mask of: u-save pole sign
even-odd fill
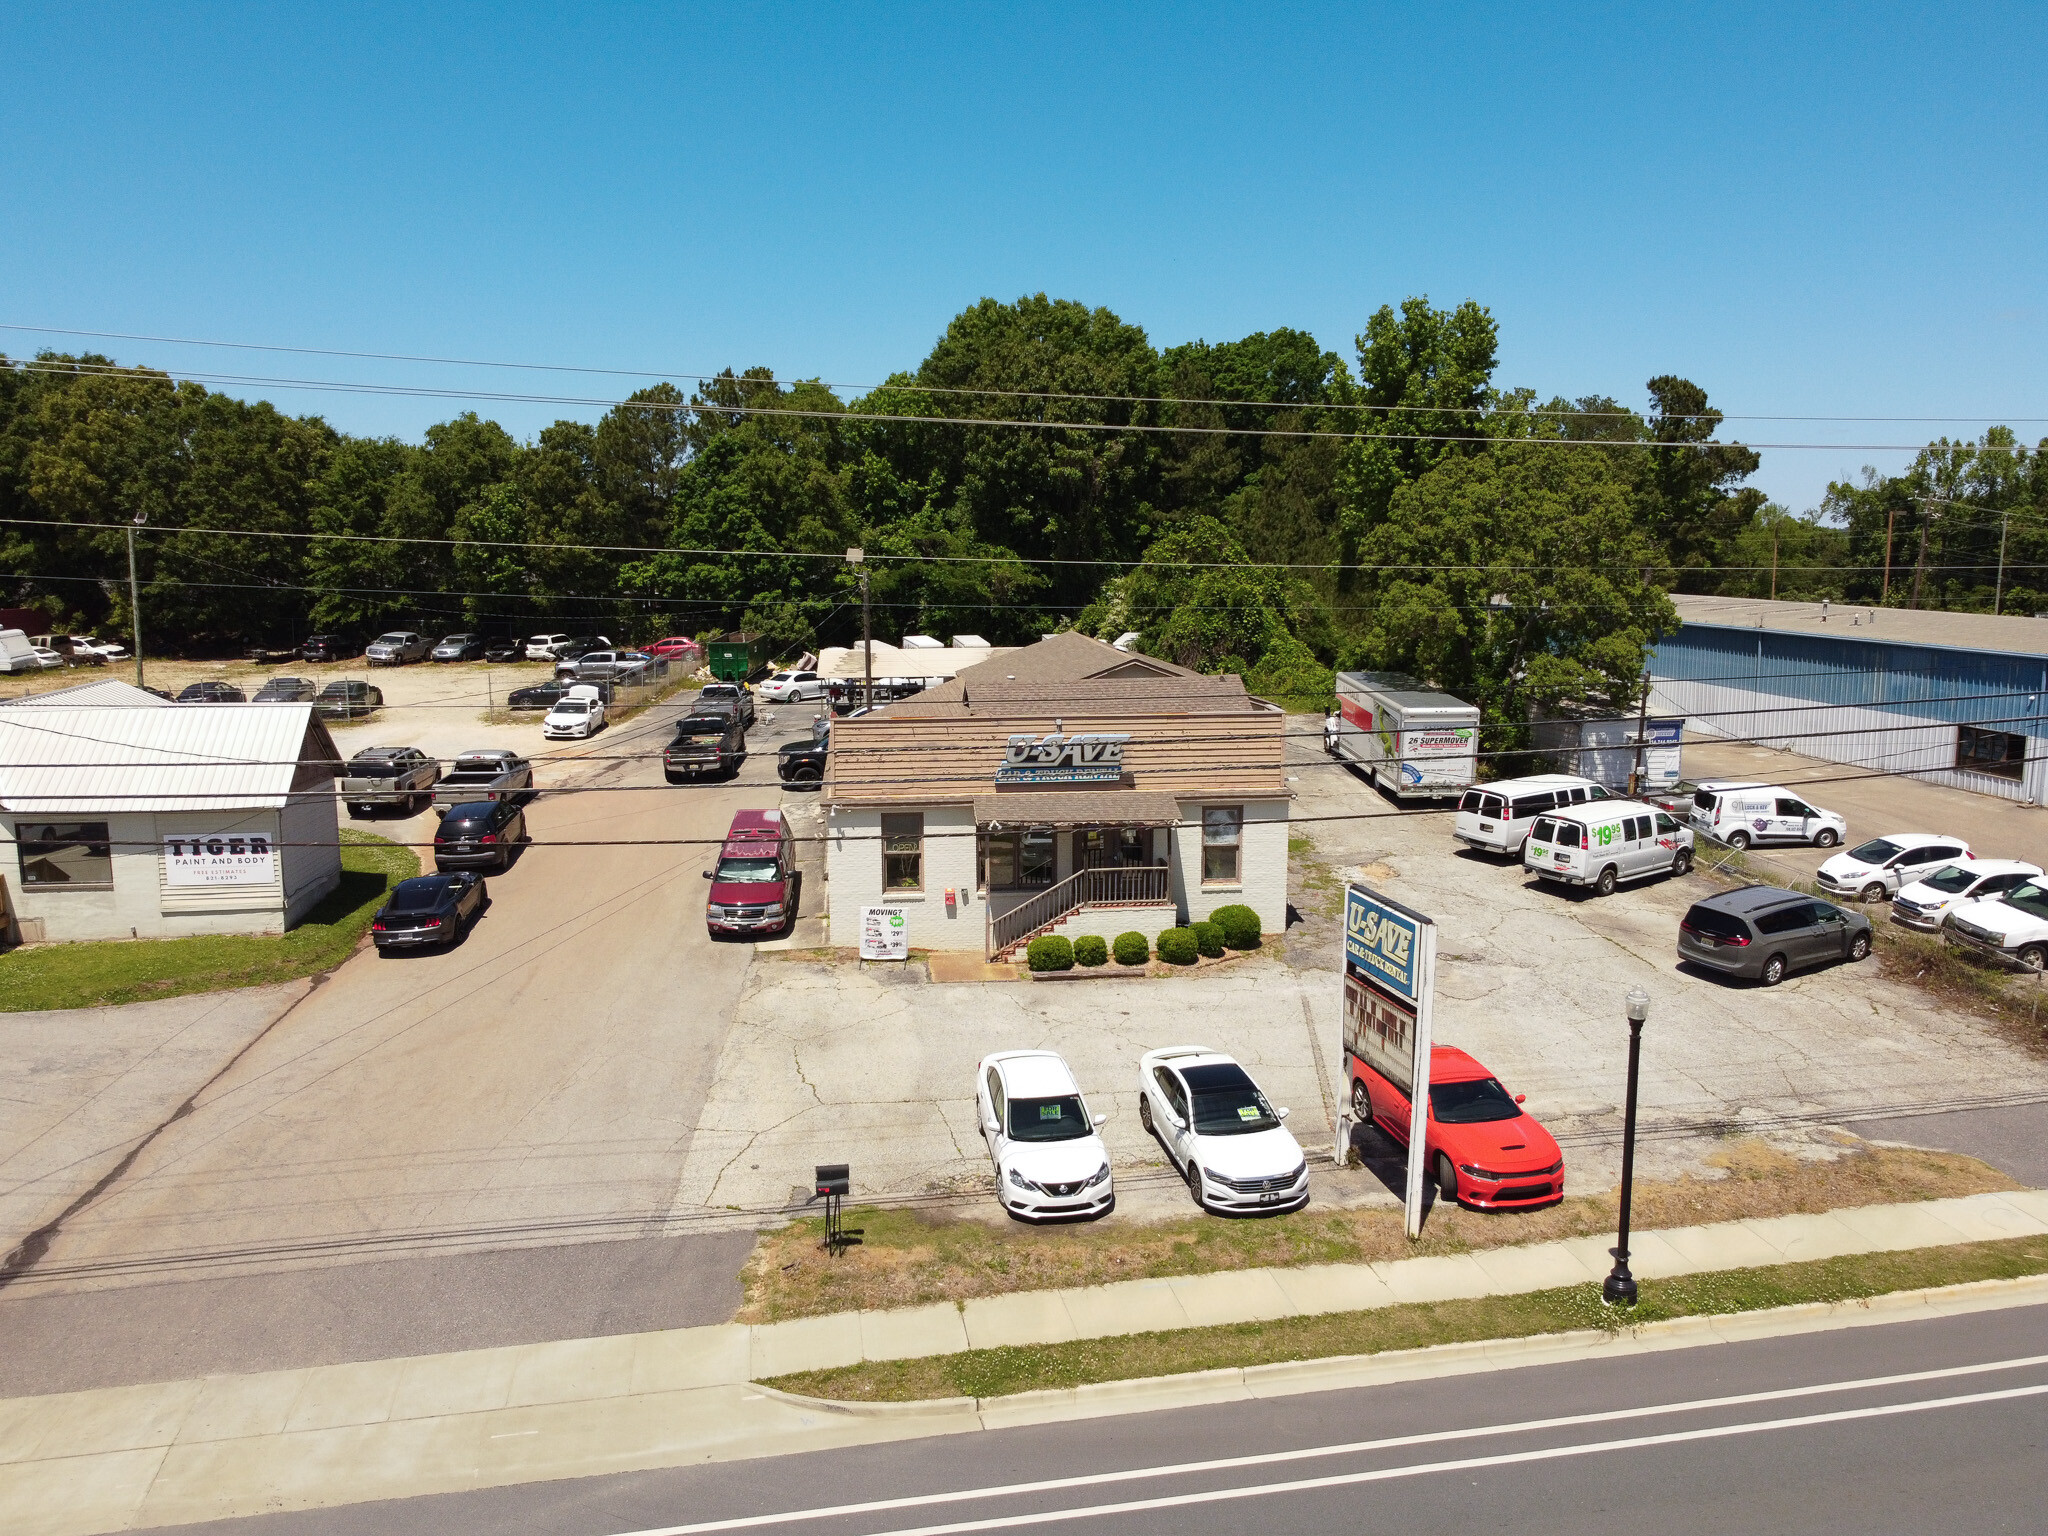
[[[1354,881],[1347,886],[1344,991],[1344,1038],[1348,1075],[1365,1077],[1375,1098],[1383,1098],[1380,1081],[1408,1100],[1408,1154],[1405,1198],[1407,1235],[1420,1238],[1427,1171],[1427,1114],[1437,934],[1433,920]]]

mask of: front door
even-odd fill
[[[1000,1167],[1000,1152],[1006,1115],[1005,1097],[999,1072],[992,1067],[987,1070],[983,1091],[983,1116],[982,1133],[993,1163]]]

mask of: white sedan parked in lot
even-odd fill
[[[1197,1204],[1207,1211],[1250,1211],[1299,1208],[1309,1201],[1307,1170],[1302,1149],[1282,1124],[1289,1110],[1273,1108],[1243,1067],[1230,1056],[1198,1046],[1179,1046],[1148,1052],[1139,1062],[1140,1120],[1163,1143]]]
[[[2038,866],[2016,860],[1975,860],[1947,865],[1904,886],[1893,901],[1892,916],[1894,922],[1930,933],[1939,929],[1950,911],[1967,902],[1986,900],[2006,893],[2043,875]]]
[[[1950,863],[1974,860],[1968,844],[1960,839],[1937,834],[1895,833],[1871,839],[1853,849],[1832,856],[1821,865],[1815,881],[1826,894],[1875,902],[1898,893],[1902,887]]]
[[[782,671],[757,684],[758,695],[763,701],[781,703],[800,703],[806,701],[821,701],[827,696],[828,684],[815,671]]]
[[[543,737],[549,739],[572,739],[589,737],[605,724],[605,707],[601,699],[571,696],[564,696],[552,706],[542,722]]]
[[[1065,1059],[1048,1050],[992,1053],[978,1064],[976,1097],[980,1127],[994,1165],[1001,1204],[1014,1215],[1026,1219],[1101,1216],[1114,1206],[1109,1157],[1097,1130],[1105,1117],[1091,1114]]]

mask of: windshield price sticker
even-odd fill
[[[1258,1121],[1261,1117],[1261,1110],[1255,1105],[1238,1106],[1237,1112],[1241,1121]]]
[[[1056,1103],[1039,1105],[1039,1117],[1041,1121],[1058,1121],[1061,1117],[1061,1106]]]

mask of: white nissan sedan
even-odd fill
[[[590,737],[605,724],[605,706],[600,699],[566,696],[557,700],[543,719],[541,732],[546,739],[572,739]]]
[[[1058,1054],[1043,1050],[992,1053],[978,1064],[976,1095],[980,1126],[995,1169],[1001,1203],[1013,1216],[1028,1220],[1098,1217],[1114,1207],[1114,1193],[1108,1154],[1097,1129],[1106,1117],[1090,1113],[1068,1064]]]
[[[1307,1171],[1302,1149],[1282,1123],[1290,1111],[1274,1107],[1233,1057],[1198,1046],[1176,1046],[1145,1053],[1139,1064],[1140,1122],[1161,1141],[1201,1209],[1225,1213],[1299,1209],[1309,1202]]]

